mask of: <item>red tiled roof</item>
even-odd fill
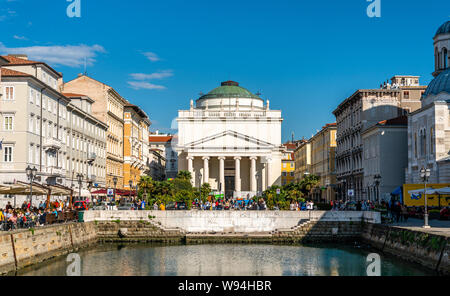
[[[407,125],[408,121],[408,120],[407,116],[401,116],[399,117],[387,120],[382,121],[377,124],[378,125],[388,126],[399,125]]]
[[[12,65],[24,65],[39,64],[43,62],[32,61],[21,58],[20,58],[13,56],[7,55],[9,56],[1,56],[5,59]]]
[[[294,149],[298,146],[296,144],[292,143],[286,143],[282,145],[288,149]]]
[[[31,77],[32,75],[25,73],[9,69],[5,68],[1,68],[1,75],[4,77],[9,77],[7,76],[14,77]]]
[[[152,143],[171,142],[169,141],[171,141],[173,137],[171,136],[150,136],[149,138],[149,142]]]

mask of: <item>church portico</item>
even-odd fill
[[[209,183],[213,191],[223,193],[228,198],[244,198],[259,195],[271,185],[281,185],[281,159],[282,155],[281,136],[281,111],[269,110],[269,101],[265,106],[263,100],[244,89],[234,82],[229,81],[222,83],[222,86],[203,96],[198,100],[195,108],[192,100],[190,110],[181,110],[177,119],[179,132],[177,150],[179,154],[179,170],[186,170],[191,173],[193,185],[198,188],[205,183]]]

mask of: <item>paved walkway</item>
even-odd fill
[[[407,222],[402,222],[389,224],[389,225],[402,228],[429,233],[438,235],[442,235],[448,237],[450,237],[450,221],[430,220],[429,219],[429,224],[431,227],[430,229],[426,229],[422,227],[424,225],[424,221],[419,219],[413,219],[409,218]]]

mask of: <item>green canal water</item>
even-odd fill
[[[365,276],[367,267],[367,255],[376,252],[368,247],[356,245],[291,245],[287,246],[279,245],[178,245],[130,244],[125,245],[111,244],[105,244],[79,252],[81,259],[81,275],[86,276]],[[418,265],[412,264],[380,253],[381,259],[381,271],[383,276],[417,276],[434,275],[434,273]],[[65,276],[68,264],[65,257],[52,260],[20,271],[17,275],[26,276]]]

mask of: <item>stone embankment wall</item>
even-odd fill
[[[165,229],[158,225],[152,222],[140,220],[141,221],[129,221],[97,222],[93,222],[96,224],[98,239],[103,242],[150,242],[173,243],[179,243],[183,242],[185,238],[185,234],[178,229]]]
[[[376,212],[348,212],[302,211],[89,211],[84,214],[84,222],[101,221],[146,221],[158,223],[164,228],[171,229],[179,229],[185,232],[192,233],[207,233],[211,232],[220,233],[259,233],[272,232],[281,229],[290,229],[297,226],[306,221],[337,222],[355,222],[380,223],[381,219],[380,214]]]
[[[4,274],[28,266],[59,256],[75,251],[90,244],[95,244],[97,241],[97,233],[93,223],[74,223],[70,224],[51,226],[14,232],[4,232],[0,234],[0,274]]]
[[[366,224],[362,232],[362,239],[380,251],[397,256],[405,260],[418,263],[431,269],[446,275],[450,275],[450,246],[448,237],[397,227],[382,225]]]

